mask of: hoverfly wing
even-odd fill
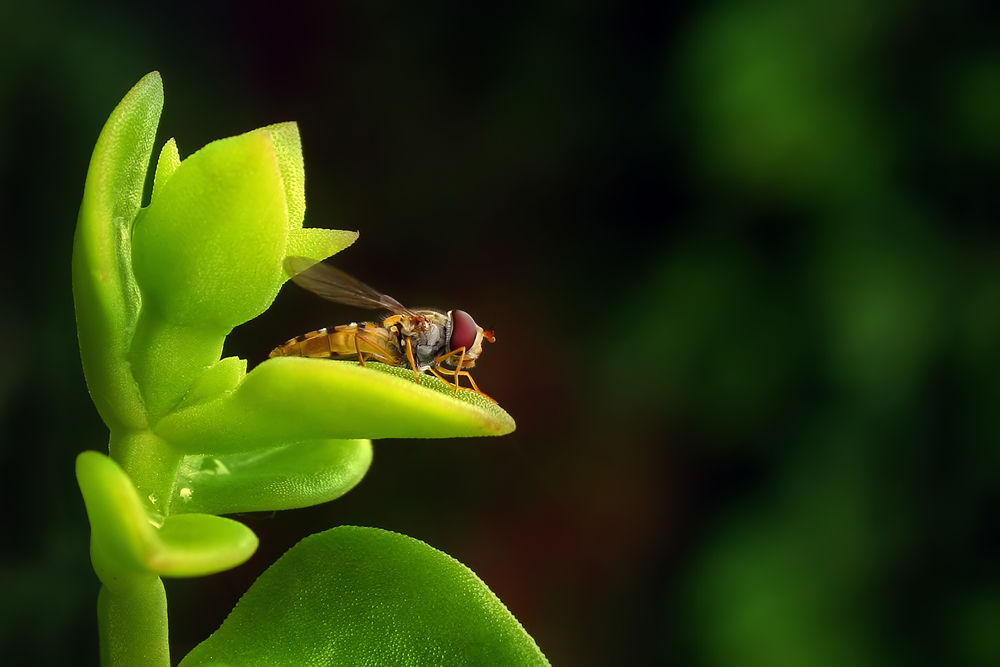
[[[409,310],[392,297],[382,293],[328,264],[304,257],[291,256],[284,259],[284,268],[293,281],[301,287],[325,299],[346,305],[369,309],[386,309],[395,314],[411,314]]]

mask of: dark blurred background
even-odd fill
[[[409,304],[464,308],[498,332],[475,377],[518,421],[516,434],[495,439],[378,442],[371,474],[344,499],[310,509],[241,517],[261,536],[261,550],[246,566],[210,578],[167,582],[175,662],[213,630],[256,576],[299,538],[339,524],[373,525],[415,536],[467,563],[508,605],[555,665],[828,666],[1000,665],[1000,197],[1000,13],[995,2],[792,0],[669,2],[328,2],[176,2],[166,6],[51,0],[6,3],[0,18],[0,224],[0,664],[96,665],[95,578],[89,566],[87,522],[72,471],[77,452],[106,447],[106,432],[89,400],[78,359],[69,271],[73,231],[90,153],[104,121],[132,84],[154,68],[163,75],[166,99],[157,146],[173,135],[184,157],[210,141],[282,120],[299,121],[307,166],[308,226],[361,230],[360,241],[337,258],[338,265]],[[259,363],[274,345],[305,331],[362,317],[290,288],[265,315],[234,332],[226,351]]]

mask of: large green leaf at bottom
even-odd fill
[[[219,629],[182,660],[180,667],[217,665],[274,667],[307,665],[318,667],[357,665],[397,667],[432,665],[477,665],[492,666],[549,664],[529,635],[492,592],[471,570],[443,553],[415,539],[380,529],[342,526],[304,539],[278,560],[251,587]]]

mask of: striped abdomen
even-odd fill
[[[268,357],[288,356],[318,358],[357,358],[359,350],[364,358],[398,366],[403,355],[394,337],[388,330],[371,323],[355,324],[336,326],[332,331],[325,328],[310,332],[289,340],[271,351]]]

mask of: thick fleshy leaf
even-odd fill
[[[317,667],[349,665],[524,666],[549,664],[532,639],[499,600],[472,571],[445,554],[417,540],[391,532],[370,528],[340,527],[304,539],[269,568],[246,593],[220,628],[182,660],[181,667],[205,667],[216,663],[238,667],[310,665]]]
[[[188,454],[218,454],[250,451],[280,444],[323,439],[464,437],[507,434],[516,428],[513,419],[499,406],[469,390],[460,390],[457,394],[438,379],[423,374],[418,385],[408,370],[373,363],[361,368],[357,363],[281,356],[267,361],[252,370],[232,394],[173,412],[156,425],[156,434]]]
[[[184,396],[182,407],[214,399],[236,387],[246,375],[246,360],[236,357],[225,357],[215,363],[200,374],[197,381]]]
[[[285,122],[262,128],[270,133],[285,189],[289,226],[289,230],[301,228],[304,218],[306,206],[305,191],[305,173],[300,134],[296,122]]]
[[[284,447],[218,457],[197,455],[186,457],[178,473],[176,496],[171,505],[174,512],[196,512],[213,514],[290,509],[310,506],[333,500],[353,488],[365,475],[372,461],[372,449],[370,440],[328,440],[300,443]]]
[[[154,523],[159,520],[140,499],[129,477],[113,459],[94,451],[84,451],[76,459],[76,474],[91,526],[91,547],[93,564],[100,579],[107,584],[124,575],[141,575],[150,574],[146,556],[154,539]]]
[[[288,232],[288,213],[281,171],[269,131],[259,130],[210,143],[182,162],[151,203],[132,235],[133,268],[145,302],[163,319],[174,324],[227,332],[232,328],[262,313],[272,302],[284,278],[281,269]]]
[[[249,529],[237,522],[219,517],[200,514],[179,515],[162,518],[141,500],[129,477],[113,459],[97,452],[87,451],[77,457],[77,477],[84,499],[92,531],[92,558],[96,572],[103,583],[113,588],[122,585],[122,579],[141,579],[149,575],[182,577],[197,576],[223,571],[245,562],[256,550],[257,538]]]
[[[219,360],[225,335],[234,327],[258,315],[271,304],[284,278],[281,268],[288,232],[285,188],[269,131],[260,130],[212,143],[184,160],[164,185],[136,225],[132,238],[134,270],[144,301],[129,353],[133,376],[139,386],[149,418],[153,423],[176,406],[207,367]]]
[[[325,259],[353,244],[358,238],[358,232],[317,228],[302,228],[290,230],[286,252],[288,256],[298,256]]]
[[[258,545],[258,539],[252,531],[241,523],[227,518],[205,514],[180,514],[167,517],[156,535],[159,542],[156,549],[149,554],[148,559],[151,569],[160,576],[179,577],[196,577],[224,571],[240,565],[252,556]]]
[[[156,71],[138,82],[117,107],[102,130],[90,163],[74,243],[72,266],[74,299],[83,366],[92,398],[106,424],[139,429],[146,424],[142,401],[125,358],[140,304],[139,293],[132,276],[129,240],[133,223],[140,206],[143,189],[163,100],[162,82]]]
[[[180,165],[181,161],[175,139],[171,138],[166,143],[161,150],[154,174],[154,182],[152,194],[152,199],[156,199],[159,193],[176,170]]]
[[[176,406],[201,382],[203,375],[211,371],[220,360],[228,329],[199,328],[183,324],[175,324],[162,318],[159,311],[145,306],[137,323],[128,359],[131,363],[132,373],[140,389],[149,422],[155,423]]]

